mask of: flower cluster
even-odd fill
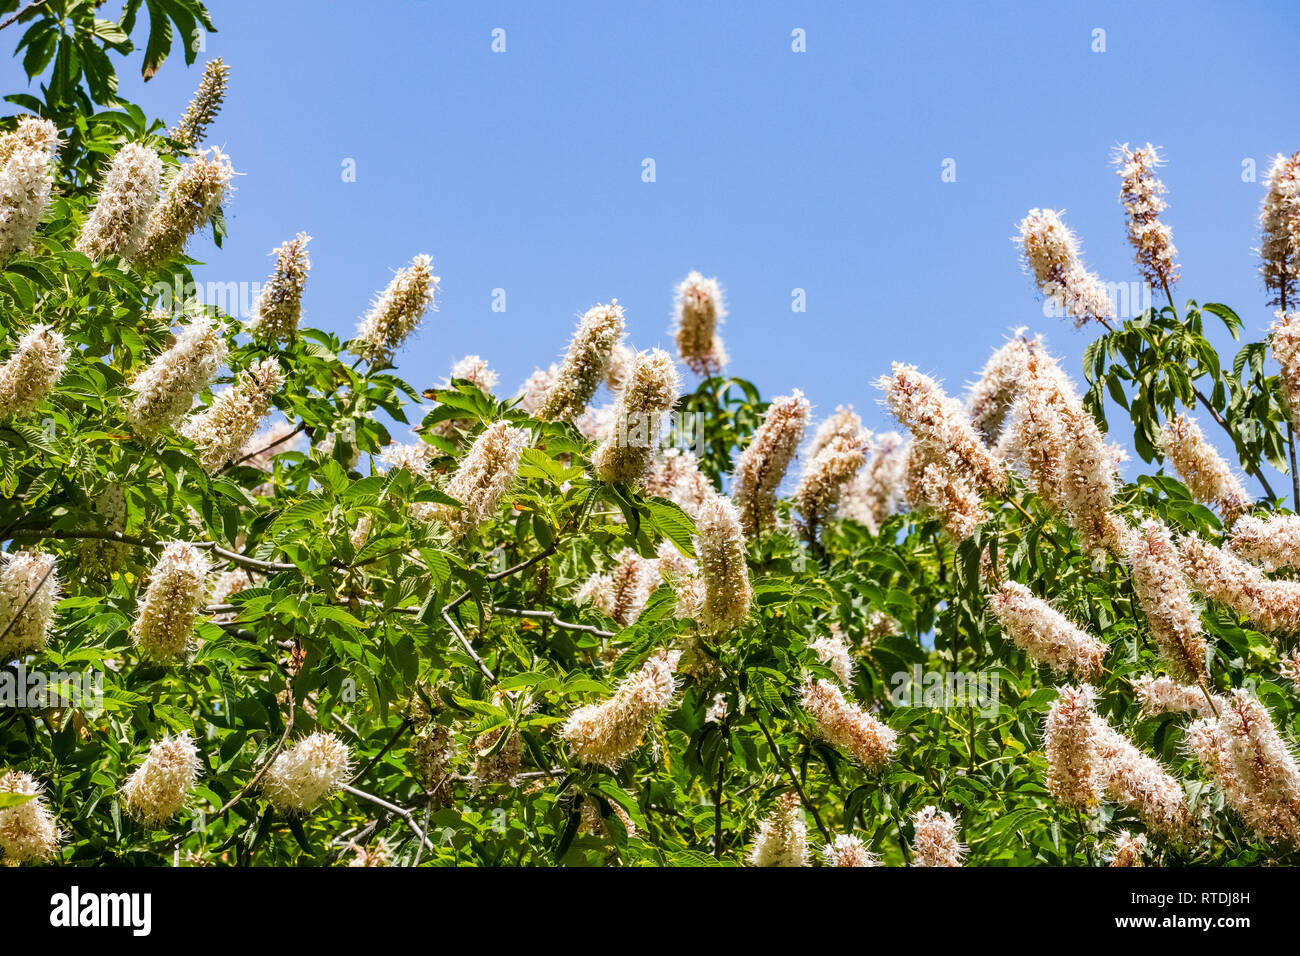
[[[857,836],[840,834],[836,836],[832,843],[823,848],[822,857],[826,865],[832,867],[875,867],[880,865],[878,857],[867,850],[866,844]]]
[[[181,427],[181,434],[193,441],[198,448],[200,463],[210,473],[214,473],[236,459],[269,411],[273,398],[286,381],[278,360],[272,357],[258,362],[239,374],[234,385],[217,394],[209,407],[188,417]]]
[[[615,298],[609,305],[598,305],[587,311],[582,318],[565,355],[534,414],[540,419],[551,421],[573,421],[582,415],[604,376],[611,355],[624,334],[624,311]]]
[[[1106,548],[1122,553],[1127,533],[1122,521],[1113,513],[1113,500],[1117,487],[1117,469],[1123,453],[1108,444],[1094,418],[1085,411],[1073,385],[1055,360],[1040,349],[1030,353],[1022,389],[1013,406],[1013,447],[1030,486],[1046,503],[1069,520],[1090,551]]]
[[[1191,724],[1185,738],[1187,747],[1222,790],[1227,803],[1237,811],[1245,822],[1265,838],[1279,839],[1300,847],[1300,768],[1265,707],[1245,691],[1233,690],[1229,704],[1217,718],[1204,718]]]
[[[149,826],[156,826],[173,818],[181,811],[196,781],[201,764],[193,740],[186,734],[168,737],[153,744],[146,758],[127,780],[122,789],[124,805],[130,814]]]
[[[1259,569],[1192,534],[1178,540],[1178,549],[1183,565],[1194,586],[1208,598],[1227,606],[1261,630],[1292,634],[1300,632],[1300,581],[1268,579]]]
[[[1046,602],[1036,597],[1023,584],[1008,580],[992,595],[991,606],[1005,633],[1034,660],[1046,664],[1058,673],[1071,672],[1081,679],[1087,680],[1099,675],[1106,650],[1106,645],[1074,624]]]
[[[1078,242],[1072,231],[1065,226],[1057,211],[1034,208],[1019,222],[1019,234],[1015,240],[1021,247],[1026,269],[1030,272],[1043,295],[1055,303],[1081,327],[1089,321],[1107,322],[1114,317],[1114,311],[1105,286],[1096,275],[1087,271],[1080,258]]]
[[[1226,520],[1230,522],[1253,505],[1253,501],[1227,463],[1207,440],[1197,422],[1185,415],[1179,415],[1165,422],[1159,436],[1159,446],[1162,453],[1167,456],[1194,498],[1200,502],[1217,508]]]
[[[522,451],[529,439],[528,431],[500,420],[487,426],[475,440],[444,491],[461,504],[459,508],[440,504],[416,506],[418,515],[432,518],[442,523],[458,538],[464,537],[493,517],[502,498],[515,480]]]
[[[13,352],[0,366],[0,420],[11,417],[21,417],[30,414],[51,391],[62,376],[70,353],[61,334],[48,325],[36,325],[22,336]]]
[[[697,271],[692,271],[676,289],[676,325],[675,334],[679,357],[698,376],[718,375],[728,362],[728,356],[716,329],[727,315],[723,300],[721,288],[716,278],[706,278]]]
[[[219,57],[207,62],[198,88],[182,117],[170,133],[171,138],[187,148],[195,147],[202,142],[207,128],[219,113],[223,103],[228,81],[229,69]]]
[[[352,348],[356,354],[373,363],[387,363],[418,326],[426,311],[432,307],[440,278],[432,273],[432,260],[430,256],[422,254],[414,257],[409,267],[399,270],[383,291],[378,294],[368,313],[358,326]]]
[[[1300,277],[1300,237],[1297,233],[1297,211],[1300,207],[1300,152],[1289,156],[1278,154],[1271,164],[1267,180],[1268,190],[1262,203],[1260,215],[1261,244],[1260,249],[1261,265],[1260,272],[1267,288],[1274,296],[1271,303],[1286,308],[1288,304],[1295,304],[1297,281]]]
[[[1146,617],[1150,634],[1173,673],[1186,681],[1196,682],[1205,679],[1207,646],[1198,609],[1194,606],[1178,550],[1168,529],[1158,521],[1149,518],[1137,529],[1127,556],[1138,603]]]
[[[967,394],[966,412],[972,424],[987,443],[997,439],[1027,371],[1030,352],[1042,347],[1040,338],[1026,339],[1022,327],[1013,332],[1011,339],[993,353]]]
[[[59,580],[54,556],[36,551],[17,551],[4,554],[0,566],[0,657],[6,660],[44,649],[47,645],[59,596]]]
[[[131,383],[133,397],[124,411],[135,433],[145,436],[153,435],[179,420],[191,408],[198,393],[212,378],[225,360],[226,352],[225,342],[209,317],[195,318],[177,337],[175,344],[156,357]]]
[[[856,704],[847,701],[842,691],[826,680],[808,680],[802,689],[801,704],[813,719],[821,735],[832,744],[847,749],[866,769],[873,770],[881,767],[889,760],[895,749],[897,736],[895,732]]]
[[[6,263],[29,246],[50,199],[54,176],[54,156],[58,143],[57,129],[52,122],[34,117],[23,117],[15,131],[6,134],[0,146],[0,264]]]
[[[1048,714],[1045,733],[1045,747],[1049,768],[1048,788],[1055,798],[1067,806],[1087,810],[1099,803],[1103,795],[1135,812],[1148,828],[1177,840],[1188,835],[1192,819],[1182,787],[1156,760],[1144,754],[1096,712],[1092,688],[1085,685],[1078,687],[1062,687]]]
[[[333,733],[317,732],[306,737],[278,755],[266,775],[262,789],[268,800],[278,809],[287,813],[300,815],[347,781],[351,760],[348,747]]]
[[[262,343],[291,340],[296,334],[301,319],[303,291],[311,266],[307,248],[310,237],[304,233],[300,233],[293,239],[285,242],[275,249],[276,267],[254,302],[247,328],[255,340]]]
[[[1232,552],[1261,566],[1266,571],[1300,567],[1300,515],[1271,515],[1267,517],[1257,517],[1248,515],[1240,518],[1234,523],[1228,544]]]
[[[1175,258],[1177,253],[1172,241],[1172,229],[1160,221],[1160,215],[1168,206],[1161,196],[1167,191],[1153,171],[1164,163],[1157,149],[1150,144],[1133,150],[1125,142],[1117,150],[1113,161],[1122,180],[1120,199],[1128,215],[1128,230],[1129,240],[1134,249],[1138,266],[1147,281],[1155,288],[1170,288],[1178,280],[1179,268]]]
[[[189,238],[211,219],[223,202],[233,174],[229,159],[215,146],[209,159],[206,150],[196,156],[179,171],[161,198],[152,208],[139,249],[133,259],[142,268],[152,268],[180,254]]]
[[[95,204],[83,227],[76,245],[77,251],[97,261],[113,255],[131,259],[142,243],[152,210],[157,200],[162,168],[161,161],[156,151],[144,144],[131,143],[122,147],[114,157],[101,183]]]
[[[771,813],[760,822],[749,856],[750,864],[757,867],[800,867],[808,865],[807,829],[802,805],[796,793],[784,793],[779,796]]]
[[[695,542],[704,594],[697,621],[706,632],[722,633],[740,624],[747,616],[753,596],[746,557],[744,538],[737,509],[725,497],[715,495],[698,510]]]
[[[934,806],[926,806],[916,813],[914,820],[915,831],[913,843],[913,865],[924,867],[961,867],[966,848],[958,840],[956,822],[952,816]]]
[[[907,499],[907,474],[910,448],[899,433],[891,431],[875,435],[872,454],[865,465],[843,489],[838,509],[839,515],[863,524],[871,533],[876,534],[881,523],[902,508]]]
[[[582,763],[597,764],[614,769],[640,745],[655,719],[672,701],[676,689],[674,675],[677,655],[660,651],[649,658],[641,667],[622,682],[613,696],[602,702],[581,707],[571,714],[560,731],[561,736],[571,747],[574,757]]]
[[[47,806],[39,784],[29,773],[11,770],[0,775],[0,794],[15,794],[33,797],[23,803],[0,811],[0,848],[5,858],[18,862],[50,859],[58,848],[59,832],[53,816]]]
[[[733,499],[739,511],[742,526],[751,538],[757,538],[764,529],[772,530],[775,521],[776,493],[803,438],[810,414],[810,404],[797,388],[791,395],[774,398],[765,414],[763,421],[739,456],[733,471]]]
[[[680,381],[675,364],[667,352],[656,349],[634,356],[623,388],[619,393],[603,440],[591,459],[599,478],[608,482],[640,483],[645,474],[658,444],[664,414],[672,409],[680,392]]]
[[[174,542],[167,545],[152,571],[131,632],[133,640],[142,653],[161,662],[174,661],[186,652],[207,593],[207,577],[211,567],[202,551],[189,543]]]
[[[850,408],[839,408],[818,430],[808,450],[802,475],[793,495],[795,506],[802,517],[803,530],[814,541],[820,527],[835,514],[844,488],[865,465],[870,447],[871,435],[862,427],[861,418]]]

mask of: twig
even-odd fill
[[[355,782],[363,778],[394,746],[398,740],[412,725],[412,719],[408,717],[404,719],[381,750],[373,757],[353,776],[349,782]]]
[[[403,818],[407,824],[423,844],[428,846],[430,850],[435,849],[421,828],[415,821],[410,811],[389,802],[345,783],[340,785],[340,789],[346,792],[375,804]]]
[[[34,12],[38,8],[44,6],[50,0],[33,0],[24,7],[2,22],[0,22],[0,31],[19,21],[29,14]]]
[[[238,465],[243,462],[262,454],[279,445],[288,441],[304,431],[306,427],[305,423],[300,425],[291,432],[263,447],[229,463],[222,468],[218,473],[223,472],[227,469]]]
[[[92,529],[68,531],[41,531],[23,529],[12,532],[13,539],[51,540],[106,540],[151,549],[164,546],[167,542],[130,535],[115,531]],[[298,571],[297,565],[258,559],[222,548],[213,541],[188,542],[194,547],[211,551],[228,561],[258,570],[269,571]]]
[[[473,648],[472,644],[453,620],[449,612],[451,605],[442,607],[441,615],[463,647],[487,679],[494,684],[498,681],[493,672]]]
[[[248,783],[217,812],[217,816],[222,816],[241,800],[245,795],[257,785],[269,769],[273,762],[285,745],[292,731],[294,724],[294,714],[296,707],[291,680],[286,679],[285,684],[288,707],[288,714],[284,731],[280,739],[265,759],[261,767]]]
[[[809,800],[791,766],[781,753],[771,734],[759,716],[755,712],[755,719],[767,741],[774,756],[786,773],[804,805],[812,814],[816,824],[828,845],[833,843],[833,837],[823,822],[813,802]]]
[[[496,606],[494,612],[502,615],[533,619],[547,620],[558,628],[586,633],[605,638],[613,638],[616,633],[603,630],[591,625],[587,625],[570,622],[559,619],[553,611],[531,610],[510,607]]]

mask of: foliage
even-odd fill
[[[840,832],[859,834],[887,866],[909,862],[914,813],[935,804],[957,816],[970,863],[1078,865],[1101,861],[1111,831],[1143,828],[1128,811],[1103,803],[1089,821],[1049,797],[1041,729],[1058,681],[1011,643],[990,613],[981,563],[997,564],[1108,644],[1107,672],[1098,685],[1106,717],[1185,782],[1192,805],[1209,810],[1205,835],[1187,847],[1155,841],[1163,863],[1297,863],[1296,856],[1251,834],[1184,751],[1178,718],[1140,716],[1128,682],[1162,668],[1125,566],[1090,556],[1067,525],[1016,477],[974,536],[956,544],[932,516],[898,513],[874,531],[848,518],[830,525],[814,548],[797,535],[785,500],[779,529],[748,547],[755,602],[747,622],[725,635],[707,635],[675,612],[673,586],[660,585],[626,626],[576,598],[581,586],[628,548],[649,560],[663,543],[694,555],[694,521],[673,501],[595,480],[588,461],[595,446],[570,425],[533,420],[516,399],[486,395],[462,379],[420,395],[386,366],[361,361],[341,337],[312,328],[277,346],[253,343],[237,319],[211,306],[184,305],[215,320],[228,347],[227,370],[201,398],[269,354],[290,374],[274,406],[309,442],[275,455],[269,473],[243,462],[206,474],[191,441],[170,429],[150,440],[131,434],[122,415],[131,379],[167,345],[176,316],[156,315],[155,283],[188,280],[193,261],[179,257],[145,273],[115,257],[96,263],[72,249],[107,158],[126,142],[148,142],[173,166],[184,157],[163,124],[117,98],[114,62],[144,36],[143,76],[153,77],[178,39],[189,63],[210,20],[197,0],[131,0],[120,23],[96,19],[92,0],[53,0],[25,8],[17,51],[41,92],[7,97],[61,129],[58,188],[32,247],[0,271],[2,354],[33,324],[52,324],[73,348],[66,374],[35,414],[0,424],[0,542],[56,553],[64,590],[48,649],[5,667],[104,674],[103,710],[8,708],[0,712],[0,763],[35,775],[62,831],[59,863],[331,865],[382,836],[395,862],[440,865],[738,865],[775,795],[796,787],[812,817],[810,837],[819,846]],[[1085,359],[1089,409],[1100,418],[1107,395],[1131,416],[1138,454],[1155,462],[1159,418],[1201,400],[1223,421],[1245,468],[1257,474],[1262,459],[1284,468],[1283,407],[1261,343],[1248,344],[1226,365],[1201,332],[1206,311],[1238,335],[1244,323],[1225,305],[1168,305],[1101,335]],[[257,579],[196,626],[197,651],[180,665],[142,659],[129,634],[161,543],[200,541],[224,569],[243,568]],[[706,661],[679,679],[675,703],[617,770],[578,763],[555,731],[575,708],[603,698],[661,648],[686,644]],[[836,624],[856,650],[850,691],[899,734],[898,750],[883,771],[867,771],[821,737],[798,701],[806,678],[836,679],[812,645]],[[517,479],[494,519],[462,540],[411,516],[412,504],[458,504],[441,489],[483,427],[501,419],[528,430]],[[337,734],[352,751],[351,784],[302,817],[275,811],[254,782],[283,745],[317,729]],[[1251,685],[1287,735],[1299,726],[1294,687],[1278,678],[1278,645],[1222,607],[1205,609],[1215,690]],[[187,809],[172,822],[148,827],[124,812],[122,786],[156,740],[186,732],[196,741],[203,770]],[[719,489],[767,409],[755,386],[741,379],[707,378],[677,405],[704,422],[702,468]],[[1220,540],[1222,523],[1175,479],[1159,472],[1128,483],[1116,498],[1122,515],[1154,514],[1173,528]],[[926,673],[978,673],[998,679],[996,707],[938,707],[893,693],[915,667]],[[110,571],[87,556],[107,528],[96,503],[112,485],[127,489],[124,564]],[[432,477],[376,464],[392,436],[379,418],[410,425],[418,413]],[[433,782],[416,774],[414,744],[438,726],[450,733],[456,754]],[[475,764],[513,749],[522,750],[518,777],[490,783]],[[707,716],[719,694],[727,714]]]

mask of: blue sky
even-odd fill
[[[1257,338],[1270,320],[1253,250],[1262,184],[1242,182],[1242,163],[1300,148],[1294,57],[1300,7],[1287,3],[892,3],[440,3],[424,0],[329,4],[214,0],[206,56],[222,56],[233,70],[227,105],[207,139],[227,150],[241,175],[228,212],[231,235],[224,253],[196,243],[201,279],[257,282],[269,271],[268,251],[301,229],[314,236],[305,321],[346,335],[395,268],[428,251],[442,280],[440,307],[399,360],[403,375],[421,388],[445,376],[452,361],[471,351],[487,357],[508,391],[562,351],[578,313],[617,296],[637,347],[670,343],[672,287],[692,268],[721,278],[732,314],[723,330],[735,374],[754,380],[767,396],[802,387],[822,414],[852,402],[874,428],[889,425],[872,382],[896,359],[915,363],[959,389],[1012,326],[1041,331],[1074,372],[1091,334],[1047,316],[1010,242],[1017,221],[1032,205],[1064,209],[1091,267],[1109,281],[1136,280],[1109,153],[1119,141],[1152,142],[1165,148],[1170,222],[1185,275],[1176,296],[1229,303]],[[123,93],[155,116],[178,117],[199,77],[175,57],[149,85],[124,75]],[[4,64],[6,90],[24,85],[14,64]],[[507,312],[490,311],[494,288],[506,289]],[[795,288],[806,290],[807,312],[790,311]],[[491,52],[493,29],[505,29],[506,53]],[[806,31],[806,53],[791,51],[794,29]],[[656,182],[641,181],[646,157],[656,161]],[[341,179],[344,160],[356,161],[356,183]],[[944,160],[955,160],[956,182],[941,181]],[[1105,53],[1092,52],[1095,29],[1105,30]]]

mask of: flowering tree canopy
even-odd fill
[[[1238,336],[1248,324],[1224,304],[1174,301],[1179,270],[1153,146],[1118,150],[1119,194],[1138,271],[1165,304],[1125,318],[1058,212],[1034,208],[1019,222],[1019,254],[1038,291],[1095,338],[1077,377],[1023,329],[998,346],[964,399],[913,365],[896,362],[863,388],[863,405],[879,400],[900,431],[872,434],[852,407],[820,415],[794,381],[770,403],[728,369],[721,284],[692,270],[676,289],[675,354],[633,348],[639,329],[617,300],[589,305],[560,358],[511,391],[478,355],[457,363],[446,382],[423,391],[397,377],[397,364],[421,328],[439,322],[436,260],[418,249],[376,288],[350,339],[313,327],[301,304],[311,281],[310,238],[288,222],[273,267],[246,317],[172,291],[194,281],[193,236],[226,234],[222,210],[239,160],[203,143],[232,75],[219,59],[208,63],[185,115],[168,124],[116,96],[115,62],[144,35],[143,75],[156,75],[176,35],[188,63],[209,17],[197,0],[127,1],[120,23],[97,19],[91,0],[23,7],[6,0],[28,75],[42,80],[0,128],[0,864],[783,865],[1210,864],[1300,861],[1300,769],[1292,752],[1300,677],[1300,524],[1265,478],[1264,463],[1293,474],[1300,399],[1300,154],[1276,158],[1263,202],[1260,255],[1274,323],[1228,361],[1204,337],[1207,317]],[[1151,467],[1124,478],[1124,445]],[[1133,425],[1108,434],[1117,407]]]

